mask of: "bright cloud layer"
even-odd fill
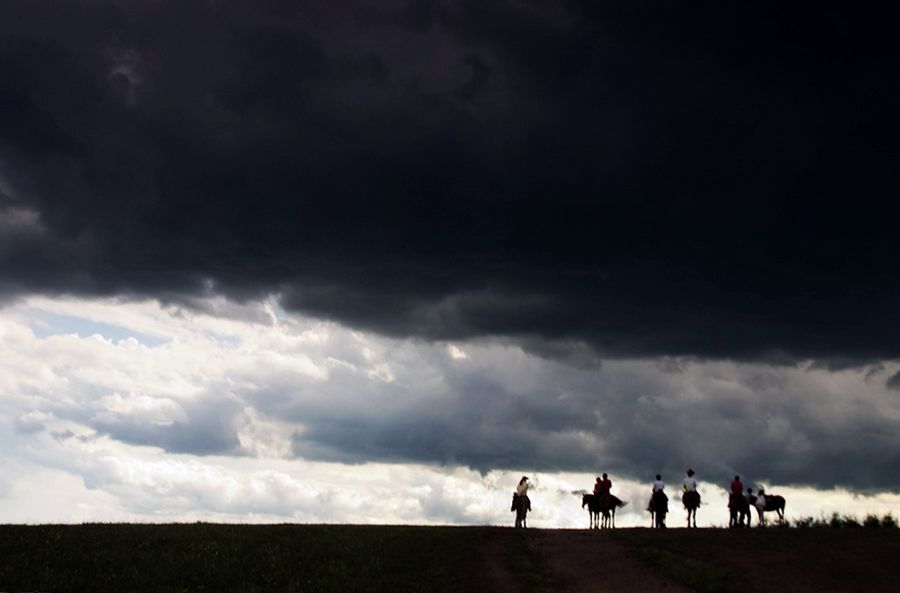
[[[699,522],[712,526],[726,523],[724,486],[735,471],[786,496],[791,516],[894,511],[899,444],[892,429],[900,418],[900,404],[884,380],[898,370],[892,366],[836,371],[812,367],[673,360],[609,361],[586,368],[557,363],[498,342],[433,343],[383,338],[284,313],[274,301],[239,306],[219,299],[190,310],[143,302],[31,298],[5,308],[0,319],[0,440],[6,476],[0,479],[1,521],[159,521],[188,520],[491,524],[509,523],[508,496],[523,471],[535,481],[533,526],[577,527],[587,522],[577,491],[590,487],[597,472],[611,472],[618,495],[630,503],[620,514],[621,525],[645,525],[646,481],[661,471],[676,491],[688,464],[699,469],[705,501]]]

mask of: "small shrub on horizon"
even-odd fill
[[[817,518],[810,516],[800,518],[794,520],[789,523],[790,527],[802,529],[815,528],[850,529],[863,527],[870,528],[884,528],[893,529],[898,527],[897,521],[890,513],[880,517],[873,514],[867,514],[863,520],[850,515],[841,515],[834,513],[828,518],[822,516]]]
[[[863,521],[863,527],[870,528],[877,528],[881,526],[881,519],[877,516],[872,514],[868,514]]]
[[[860,522],[854,517],[849,515],[844,515],[841,519],[842,523],[842,527],[849,528],[858,528],[862,526]]]

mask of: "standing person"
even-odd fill
[[[758,525],[762,526],[766,525],[765,515],[766,505],[766,496],[764,487],[760,486],[757,491],[757,495],[754,504],[758,513]]]
[[[749,527],[751,526],[751,515],[750,508],[756,499],[752,488],[748,487],[745,494],[743,494],[738,499],[739,504],[741,504],[740,511],[740,524]]]

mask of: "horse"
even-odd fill
[[[696,513],[701,503],[700,500],[700,494],[695,490],[685,491],[682,496],[682,500],[684,507],[687,511],[687,528],[696,527]],[[692,523],[692,517],[693,519],[693,526]]]
[[[616,509],[627,504],[614,495],[608,494],[603,496],[599,496],[592,494],[583,494],[582,507],[588,506],[590,525],[589,529],[606,528],[615,528],[615,517]],[[604,517],[600,523],[600,514]]]
[[[520,496],[514,493],[511,510],[516,512],[515,528],[527,528],[526,515],[531,508],[530,499],[526,496]]]
[[[661,490],[653,492],[648,506],[648,510],[651,514],[651,527],[661,528],[665,528],[665,518],[668,511],[668,496]]]
[[[751,496],[749,503],[756,507],[758,514],[758,525],[765,526],[767,523],[764,512],[777,512],[779,523],[784,523],[785,498],[779,495],[767,495],[763,494],[763,502],[761,502],[757,496]]]
[[[598,529],[600,524],[600,517],[601,511],[598,497],[593,494],[584,493],[582,500],[582,509],[587,506],[589,514],[589,529]]]
[[[743,527],[745,524],[750,527],[750,503],[746,497],[742,494],[731,494],[729,500],[729,512],[730,516],[729,527]]]

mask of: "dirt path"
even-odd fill
[[[611,539],[607,532],[580,530],[529,530],[522,532],[507,528],[494,529],[477,551],[471,570],[470,590],[488,593],[528,593],[532,591],[574,592],[623,593],[650,591],[665,593],[691,593],[691,591],[648,569],[635,558],[629,547]]]
[[[636,559],[628,547],[612,539],[608,531],[568,530],[556,530],[539,533],[535,540],[534,550],[541,563],[551,590],[561,593],[575,592],[630,593],[645,591],[664,593],[691,593],[690,589],[685,588],[647,568]]]
[[[511,551],[520,545],[517,534],[514,530],[506,528],[495,528],[476,551],[472,564],[469,568],[469,581],[466,589],[486,593],[528,593],[525,584],[518,574],[511,557]]]

